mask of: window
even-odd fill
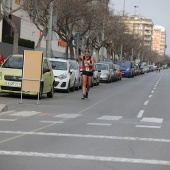
[[[15,3],[20,4],[20,0],[15,0]]]

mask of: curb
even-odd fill
[[[8,106],[5,104],[0,104],[0,113],[3,112],[8,111]]]

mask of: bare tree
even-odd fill
[[[57,22],[53,26],[53,31],[54,31],[59,35],[61,39],[67,43],[66,52],[66,56],[68,59],[68,49],[70,48],[71,59],[72,58],[74,57],[74,47],[73,43],[75,32],[80,32],[82,36],[86,33],[93,24],[92,23],[94,20],[95,14],[94,9],[90,7],[90,3],[92,3],[92,0],[86,1],[88,0],[54,0],[54,15],[58,16],[57,17]],[[50,0],[27,0],[27,10],[34,23],[37,27],[37,28],[45,33],[48,31],[48,26],[47,28],[48,20],[49,8]]]

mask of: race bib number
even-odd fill
[[[89,67],[86,67],[86,71],[89,71]]]

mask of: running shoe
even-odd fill
[[[81,99],[85,99],[86,97],[86,95],[83,95]]]
[[[88,92],[86,92],[85,98],[88,98]]]

